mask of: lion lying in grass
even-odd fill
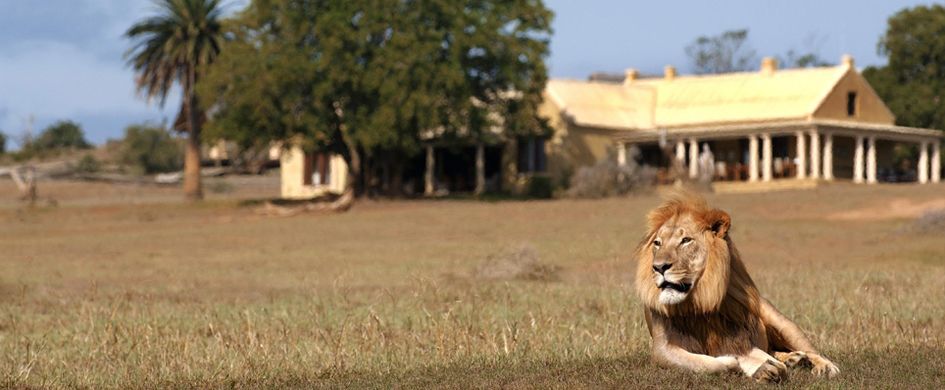
[[[648,233],[637,249],[636,290],[644,305],[646,322],[653,339],[652,352],[654,359],[662,365],[682,368],[698,372],[739,372],[760,382],[780,382],[786,379],[788,368],[799,367],[810,368],[815,375],[833,377],[840,373],[838,367],[817,352],[798,326],[779,312],[770,302],[760,296],[728,233],[731,223],[729,215],[719,209],[710,209],[703,198],[681,193],[648,214]]]

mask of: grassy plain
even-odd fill
[[[700,376],[659,368],[649,362],[649,341],[640,306],[632,294],[630,253],[642,235],[644,213],[659,203],[658,195],[620,199],[513,202],[437,201],[365,201],[346,214],[311,214],[279,218],[259,215],[236,199],[264,195],[264,191],[234,192],[198,205],[178,204],[175,190],[65,182],[45,184],[41,193],[58,198],[58,206],[28,210],[15,203],[12,183],[0,184],[0,387],[133,388],[381,387],[426,388],[654,388],[755,387],[749,380],[733,376]],[[937,388],[945,385],[945,233],[901,233],[918,209],[945,199],[945,185],[868,187],[838,184],[807,191],[709,196],[710,202],[731,212],[734,238],[763,294],[798,323],[843,371],[838,379],[826,382],[796,370],[785,387]],[[521,245],[531,246],[553,277],[538,280],[479,276],[484,264]]]

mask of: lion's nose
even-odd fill
[[[670,263],[657,263],[653,265],[653,267],[654,271],[662,275],[665,271],[671,268],[672,264]]]

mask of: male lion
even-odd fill
[[[779,382],[787,378],[787,367],[809,367],[815,375],[833,377],[839,373],[838,367],[817,352],[798,326],[779,312],[769,301],[761,297],[746,269],[729,235],[731,220],[728,214],[718,209],[710,209],[703,198],[689,194],[677,194],[648,214],[648,233],[637,249],[636,290],[644,305],[646,322],[653,340],[652,351],[654,359],[662,365],[679,367],[698,372],[739,372],[760,382]]]

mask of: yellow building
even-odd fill
[[[700,152],[708,148],[714,156],[715,180],[769,181],[782,178],[847,179],[856,182],[900,181],[939,182],[941,177],[941,145],[943,131],[894,125],[894,115],[856,69],[852,58],[845,55],[839,66],[780,70],[773,59],[765,57],[758,71],[716,75],[682,76],[671,65],[665,68],[663,77],[641,78],[636,70],[628,70],[622,82],[585,81],[553,79],[548,82],[540,112],[553,128],[552,136],[504,139],[499,128],[494,138],[502,141],[488,145],[471,143],[466,147],[439,146],[431,141],[415,164],[417,193],[432,195],[452,191],[521,190],[529,178],[539,175],[551,176],[554,183],[560,183],[579,168],[612,157],[622,164],[633,158],[643,164],[661,167],[661,181],[671,181],[669,165],[683,166],[684,176],[697,177]],[[282,154],[282,197],[300,199],[343,192],[348,174],[344,160],[336,155],[303,153],[301,148],[294,146]],[[897,144],[918,146],[918,160],[909,170],[914,176],[901,176],[901,167],[894,167],[893,147]],[[640,152],[630,156],[628,150]]]
[[[312,153],[306,153],[300,146],[294,146],[280,152],[281,196],[286,199],[310,199],[327,195],[338,195],[344,192],[346,186],[348,173],[347,165],[342,157],[336,154],[322,152]]]
[[[833,67],[779,70],[774,59],[764,58],[760,71],[698,76],[680,76],[673,67],[667,65],[662,78],[640,78],[636,70],[628,70],[622,83],[564,80],[549,80],[542,110],[556,131],[546,148],[551,175],[560,175],[608,157],[612,153],[619,163],[626,163],[629,145],[641,152],[633,157],[643,163],[666,167],[673,163],[665,156],[671,156],[686,166],[691,177],[697,176],[699,153],[707,147],[716,158],[716,180],[770,181],[776,178],[789,177],[831,180],[842,178],[857,182],[874,183],[887,177],[881,175],[892,171],[894,143],[916,144],[920,150],[914,180],[924,183],[940,181],[940,145],[943,133],[937,130],[895,126],[894,116],[854,66],[853,58],[844,55],[841,65]]]

